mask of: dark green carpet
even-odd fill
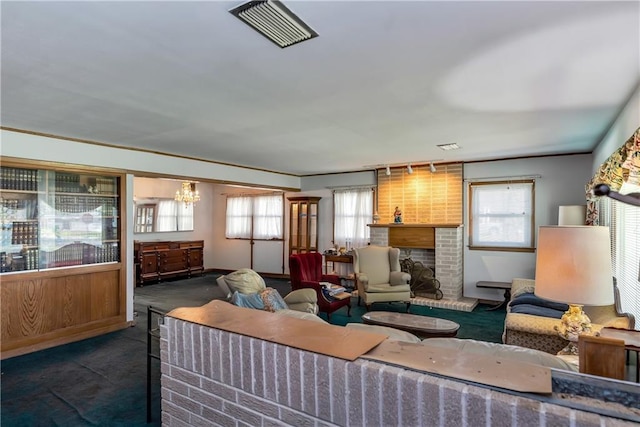
[[[200,277],[148,285],[136,289],[135,296],[136,325],[130,328],[74,343],[1,361],[1,403],[0,426],[133,426],[160,425],[159,361],[153,360],[153,422],[146,425],[146,347],[147,305],[167,311],[177,307],[201,305],[222,295],[214,280],[220,274],[207,274]],[[462,325],[457,337],[500,342],[505,314],[504,310],[486,311],[487,306],[480,306],[470,313],[416,306],[412,306],[411,313],[450,319]],[[357,307],[354,300],[351,317],[346,317],[346,308],[331,314],[331,324],[342,325],[351,322],[360,322],[365,307]],[[285,296],[291,288],[287,280],[266,278],[267,285],[275,288]],[[403,311],[406,306],[393,304],[374,304],[374,310]]]
[[[414,314],[451,320],[461,325],[456,338],[473,339],[501,343],[504,321],[506,314],[505,310],[487,311],[488,306],[480,304],[471,312],[465,312],[414,305],[410,309],[410,313]],[[357,322],[362,323],[361,317],[366,311],[364,306],[357,306],[357,299],[352,300],[351,317],[347,317],[347,309],[341,309],[331,314],[331,323],[343,326],[347,323]],[[406,304],[393,304],[379,303],[372,306],[372,311],[386,311],[405,312]],[[326,314],[319,314],[323,319],[327,320]]]

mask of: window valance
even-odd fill
[[[634,186],[640,186],[640,128],[638,128],[630,138],[605,161],[585,187],[587,200],[593,200],[594,198],[591,191],[596,184],[607,184],[612,191],[619,191],[625,183]]]

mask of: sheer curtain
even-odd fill
[[[177,217],[178,229],[179,231],[186,230],[194,230],[194,205],[191,203],[187,204],[181,203],[177,203]]]
[[[176,231],[177,227],[176,220],[176,205],[175,201],[171,200],[160,200],[158,204],[157,224],[156,231]]]
[[[283,199],[283,195],[274,195],[270,196],[260,196],[254,198],[254,210],[253,208],[254,224],[253,237],[256,239],[268,240],[273,239],[278,239],[282,238]]]
[[[232,196],[227,197],[226,222],[226,227],[225,238],[250,238],[251,236],[252,204],[253,202],[251,197],[241,196],[236,197]]]
[[[373,210],[373,191],[371,187],[363,188],[339,190],[334,190],[334,244],[349,249],[353,247],[365,247],[369,242],[370,231],[367,225],[372,222]]]

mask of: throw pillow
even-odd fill
[[[554,310],[558,310],[567,311],[569,306],[565,303],[561,303],[547,300],[539,297],[532,293],[524,293],[511,300],[510,304],[512,307],[516,305],[523,304],[527,304],[554,309]]]
[[[275,289],[271,288],[267,288],[260,292],[260,296],[263,302],[264,310],[271,312],[273,312],[284,309],[287,309],[288,307],[286,303],[279,293]]]
[[[233,293],[230,289],[226,283],[224,274],[223,276],[219,276],[216,280],[217,283],[224,295],[224,300],[229,301],[230,301]]]
[[[263,310],[265,309],[264,303],[259,293],[249,294],[243,294],[236,291],[232,294],[231,303],[239,307]]]
[[[528,304],[521,304],[511,307],[510,312],[513,313],[526,314],[545,317],[551,318],[555,318],[559,319],[564,315],[564,311]]]
[[[251,294],[259,292],[265,289],[266,287],[264,280],[259,274],[252,270],[247,268],[243,268],[225,275],[224,278],[225,282],[232,292],[236,291],[245,294]]]
[[[241,307],[261,310],[273,312],[289,308],[276,289],[271,288],[267,288],[259,292],[251,294],[243,294],[237,291],[234,292],[231,299],[232,304]]]

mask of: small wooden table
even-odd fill
[[[325,272],[325,274],[329,274],[328,265],[327,265],[330,261],[332,264],[332,268],[334,263],[339,263],[352,264],[353,262],[353,256],[348,254],[342,255],[329,255],[327,254],[322,256],[324,256]]]
[[[501,308],[507,305],[510,300],[511,296],[510,292],[511,290],[512,283],[510,282],[483,281],[479,281],[476,283],[476,287],[481,288],[504,289],[504,300],[497,305],[486,310],[489,311],[496,310]]]
[[[385,326],[401,330],[412,333],[422,339],[426,338],[443,337],[455,337],[460,326],[458,323],[448,320],[411,314],[381,311],[367,313],[362,316],[363,322],[366,324]]]
[[[640,360],[640,331],[607,327],[605,327],[600,330],[600,336],[603,337],[623,340],[625,344],[625,348],[627,352],[627,357],[632,352],[636,352],[636,370],[635,381],[640,382]]]

